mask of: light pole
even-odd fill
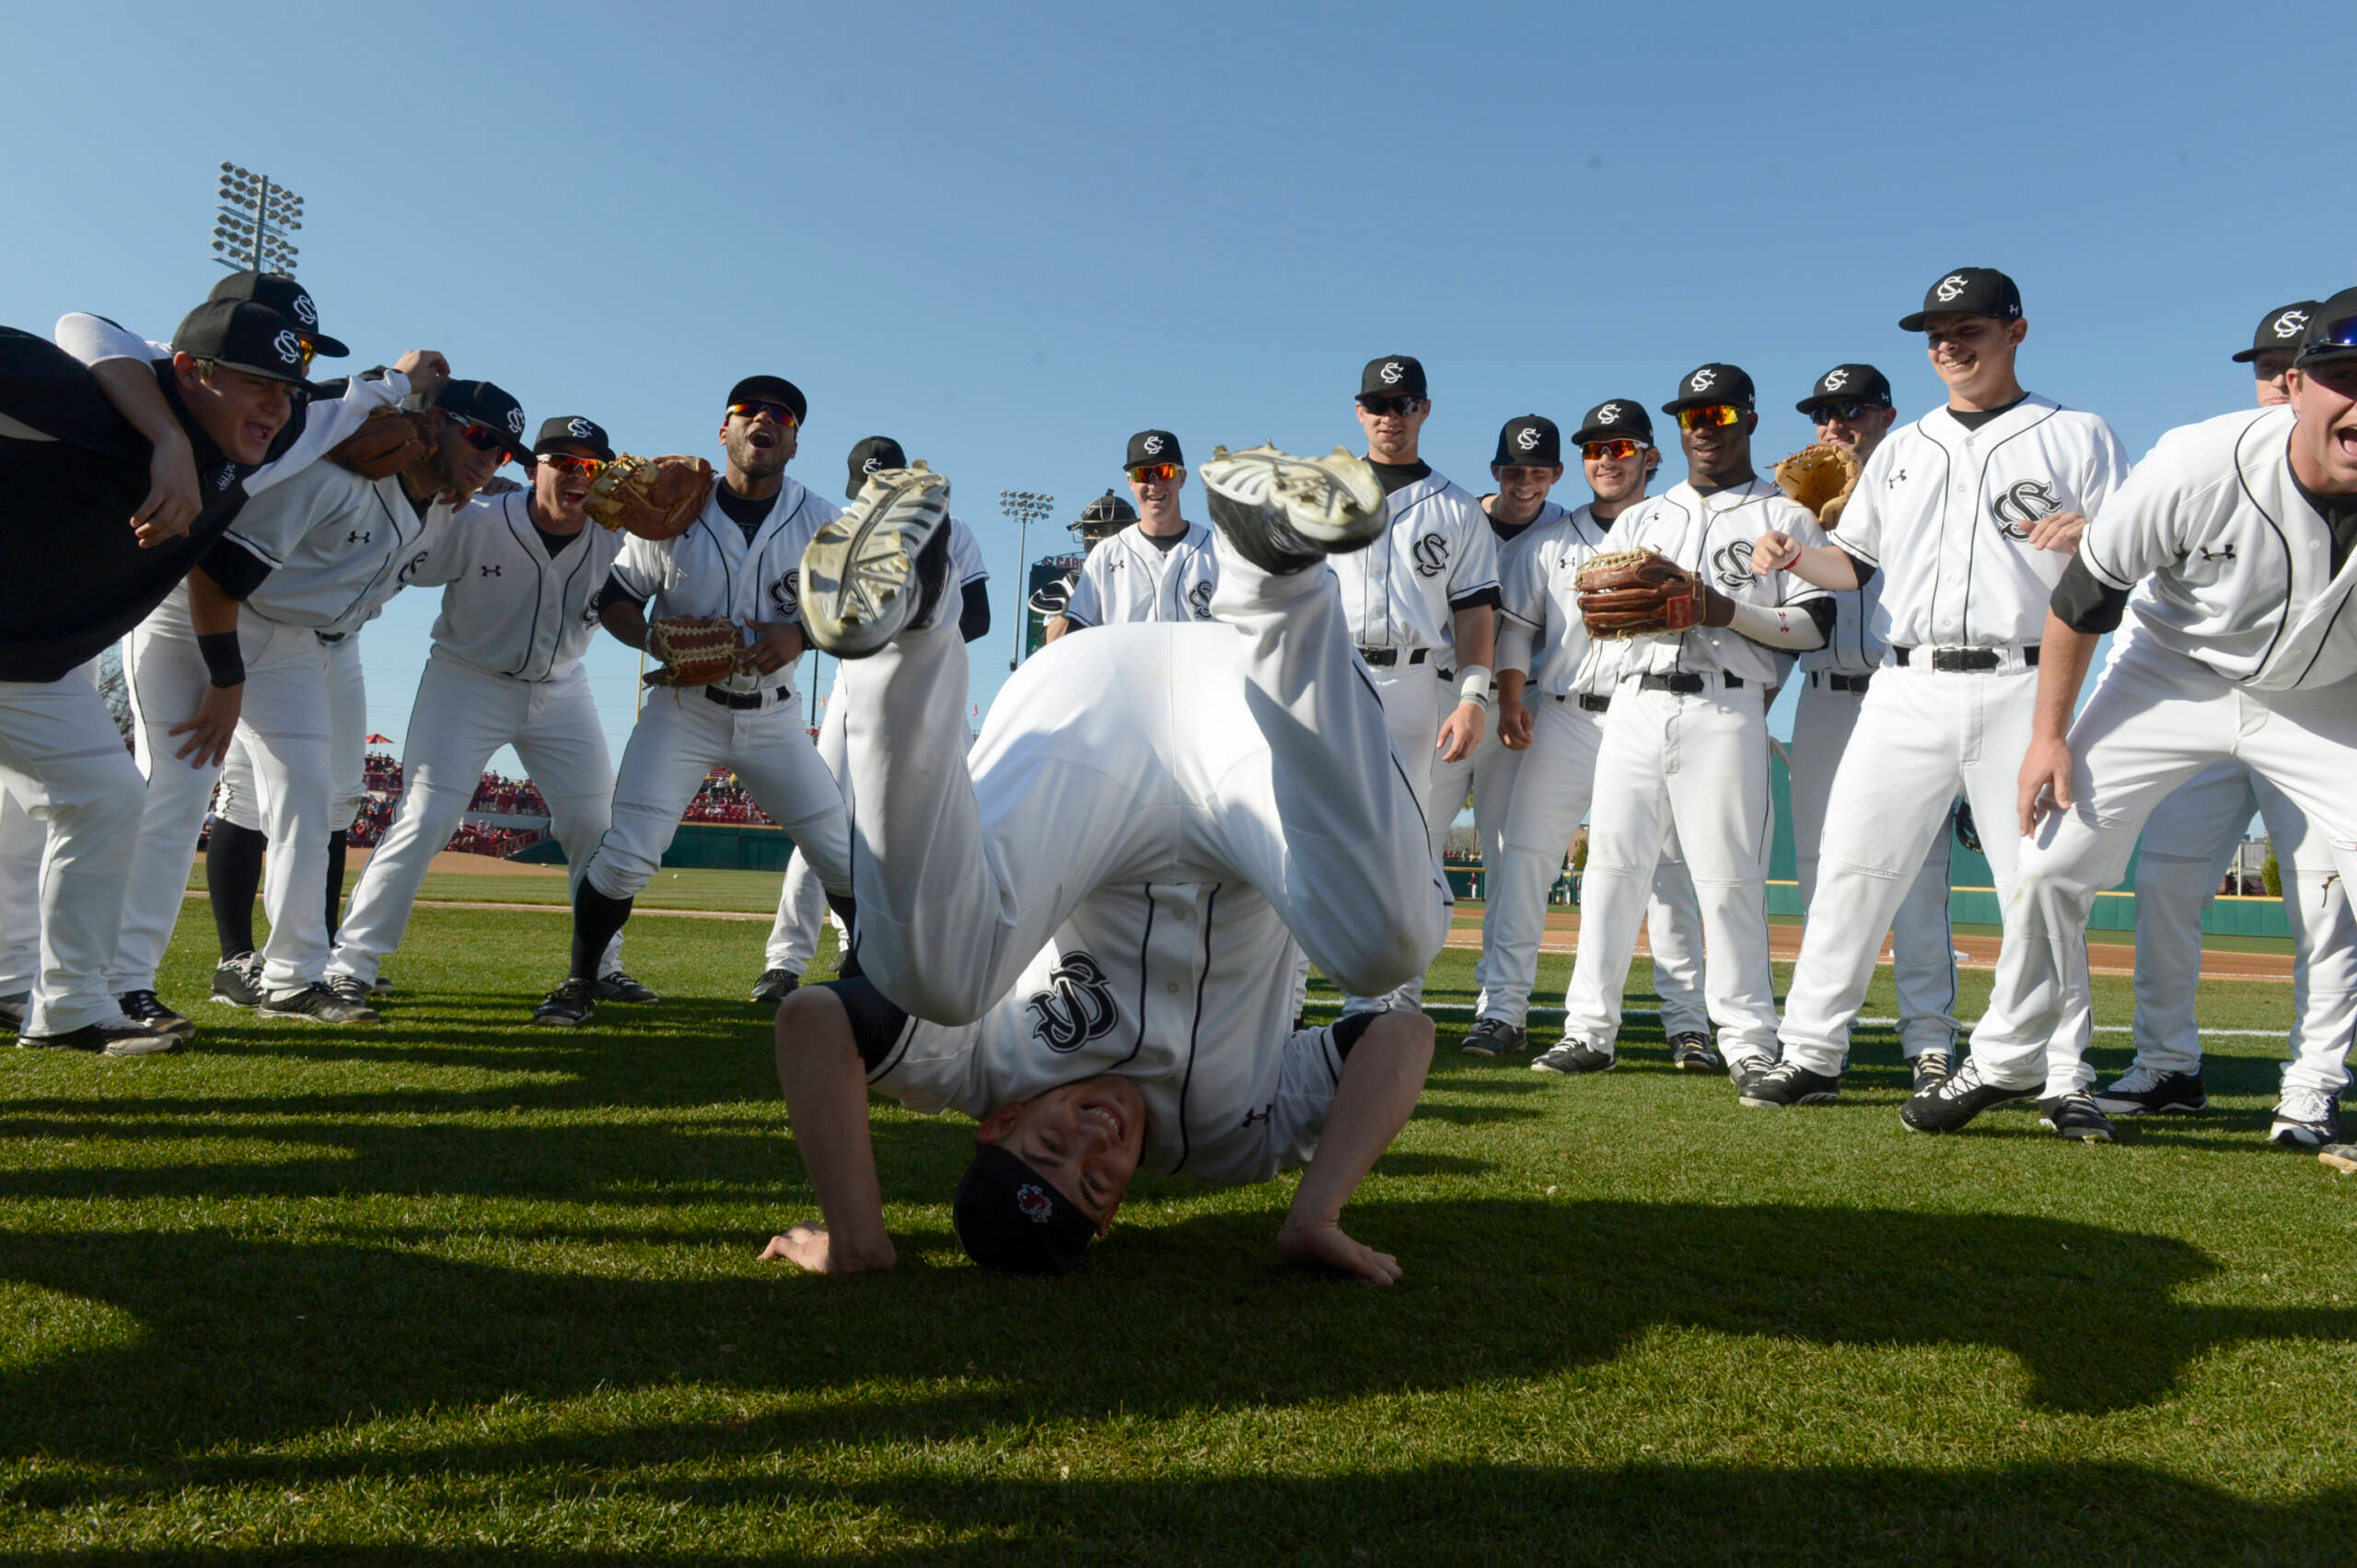
[[[295,273],[298,249],[285,238],[288,231],[300,230],[304,199],[261,176],[227,162],[221,163],[216,211],[212,247],[216,261],[232,271]]]
[[[1028,527],[1032,520],[1045,520],[1051,513],[1053,495],[1022,491],[1002,491],[999,501],[1004,515],[1018,523],[1018,562],[1016,625],[1010,671],[1018,668],[1028,633]]]

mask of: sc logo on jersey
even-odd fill
[[[795,574],[788,574],[770,585],[766,594],[776,621],[791,621],[798,618],[798,588]]]
[[[1210,621],[1213,617],[1210,606],[1214,591],[1214,584],[1206,581],[1197,583],[1187,593],[1186,599],[1191,614],[1197,621]]]
[[[2002,534],[2016,540],[2026,540],[2030,524],[2063,509],[2050,482],[2023,479],[1998,494],[1991,505],[1992,515]]]
[[[1428,578],[1437,575],[1447,566],[1449,541],[1438,533],[1428,533],[1419,538],[1411,548],[1418,575]]]
[[[1753,546],[1751,541],[1737,540],[1713,552],[1712,559],[1713,574],[1721,587],[1731,591],[1743,588],[1756,580],[1751,568]]]
[[[1118,1020],[1118,1010],[1109,981],[1092,956],[1077,950],[1064,955],[1050,972],[1049,988],[1033,993],[1027,1002],[1027,1011],[1033,1016],[1033,1033],[1044,1045],[1060,1053],[1070,1053],[1112,1031]]]

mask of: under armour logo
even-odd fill
[[[1752,541],[1738,540],[1720,548],[1712,557],[1714,575],[1722,587],[1730,590],[1741,589],[1755,580],[1751,567]]]
[[[1593,419],[1596,424],[1608,426],[1620,423],[1623,412],[1616,401],[1602,406],[1597,410]]]
[[[1253,1110],[1248,1110],[1242,1119],[1242,1127],[1248,1130],[1257,1124],[1273,1120],[1273,1104]]]
[[[567,427],[568,434],[575,439],[588,441],[594,439],[597,434],[596,427],[585,418],[575,417],[569,422]]]
[[[1715,381],[1715,371],[1708,367],[1696,371],[1689,380],[1689,390],[1696,392],[1707,390]]]
[[[1519,450],[1527,453],[1535,449],[1539,440],[1539,432],[1534,427],[1526,427],[1517,433],[1515,438],[1515,445]]]
[[[298,365],[302,358],[302,346],[300,338],[291,330],[282,330],[272,339],[272,347],[284,365]]]
[[[1148,455],[1158,456],[1163,449],[1165,444],[1160,435],[1147,436],[1143,445],[1143,450]]]
[[[373,530],[367,531],[354,529],[348,533],[347,544],[366,544],[371,542],[373,536]]]
[[[1427,577],[1437,575],[1446,565],[1449,547],[1447,540],[1436,533],[1428,533],[1418,539],[1412,547],[1412,553],[1416,563],[1415,569],[1420,575]]]
[[[1896,469],[1887,481],[1887,489],[1894,490],[1907,479],[1907,472],[1902,469]]]
[[[2235,548],[2231,542],[2214,551],[2207,547],[2197,547],[2197,553],[2204,562],[2232,562],[2237,559]]]
[[[506,424],[511,435],[521,437],[525,425],[525,416],[520,407],[513,407],[507,412]]]
[[[1382,367],[1379,373],[1380,379],[1387,385],[1397,385],[1404,377],[1403,367],[1397,362],[1387,362]]]
[[[1838,392],[1844,388],[1849,378],[1849,373],[1846,367],[1835,369],[1828,374],[1821,384],[1821,390],[1829,393]]]
[[[495,563],[485,563],[479,566],[480,575],[486,577],[504,575],[502,565]]]
[[[215,482],[217,489],[226,491],[235,480],[236,472],[234,466],[225,466],[220,472]]]
[[[2288,340],[2298,336],[2305,329],[2308,320],[2307,313],[2301,310],[2287,310],[2277,317],[2271,328],[2274,336],[2280,340]]]
[[[1041,1042],[1059,1053],[1069,1053],[1112,1031],[1120,1016],[1109,981],[1093,957],[1079,950],[1064,955],[1051,971],[1048,988],[1031,994],[1026,1007],[1033,1016],[1033,1032]]]
[[[1952,303],[1963,294],[1968,282],[1960,273],[1948,275],[1935,286],[1934,293],[1936,298],[1943,303]]]
[[[2031,523],[2062,509],[2051,482],[2040,480],[2022,480],[1997,494],[1991,505],[1991,511],[2001,532],[2011,539],[2026,540]]]

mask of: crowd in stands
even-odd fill
[[[364,754],[364,772],[365,787],[369,791],[398,795],[402,789],[402,773],[400,762],[391,754],[371,751]]]
[[[448,852],[505,857],[537,842],[545,834],[528,830],[499,827],[467,820],[461,823],[446,847]]]
[[[380,841],[393,820],[398,807],[392,800],[372,797],[363,806],[348,831],[347,842],[351,847],[372,847]]]
[[[487,771],[482,775],[470,807],[470,810],[507,815],[547,817],[549,811],[541,794],[529,779],[511,780]]]
[[[682,815],[682,822],[714,823],[739,825],[771,825],[772,821],[756,805],[749,795],[726,769],[715,769],[708,775]]]

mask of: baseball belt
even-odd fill
[[[782,686],[773,691],[745,693],[729,692],[711,684],[701,688],[706,699],[734,711],[749,711],[762,707],[766,699],[772,698],[783,700],[790,694],[792,688]]]
[[[1363,647],[1358,650],[1364,662],[1371,668],[1391,668],[1402,664],[1410,666],[1422,665],[1429,660],[1431,650],[1424,648],[1403,649],[1389,647]]]
[[[1643,690],[1665,691],[1679,694],[1696,694],[1704,690],[1708,679],[1700,673],[1668,674],[1644,673],[1640,678],[1640,685]],[[1746,683],[1743,679],[1729,673],[1722,672],[1721,679],[1727,689],[1741,689]]]
[[[1811,671],[1808,678],[1812,687],[1824,683],[1834,691],[1864,694],[1868,689],[1872,679],[1870,674],[1852,675]]]
[[[2000,668],[2005,662],[2001,650],[1991,648],[1930,648],[1894,646],[1892,652],[1898,666],[1910,667],[1918,656],[1928,655],[1929,668],[1942,672],[1984,672]],[[2026,645],[2020,649],[2024,665],[2034,668],[2039,662],[2038,645]]]
[[[1599,713],[1608,711],[1612,699],[1608,695],[1586,693],[1570,694],[1553,694],[1549,700],[1558,703],[1574,701],[1582,711]]]

